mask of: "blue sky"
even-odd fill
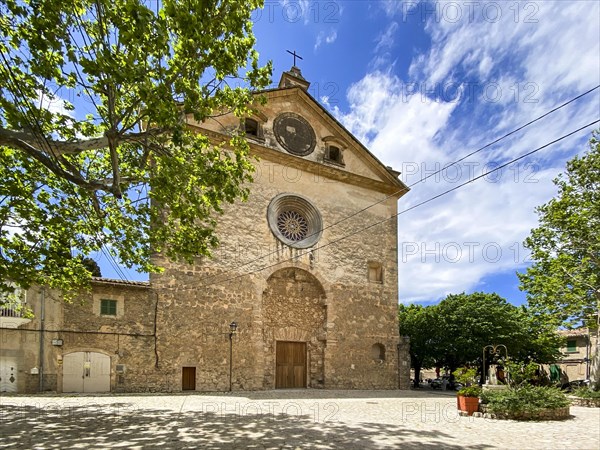
[[[253,15],[258,50],[262,61],[273,60],[273,83],[292,65],[292,57],[285,50],[294,50],[304,58],[297,64],[311,84],[310,93],[385,163],[403,172],[401,177],[409,186],[436,170],[600,83],[600,1],[477,2],[359,1],[265,1],[265,8]],[[498,293],[517,305],[525,301],[514,272],[524,270],[529,261],[521,243],[538,221],[533,208],[546,202],[557,192],[551,181],[564,167],[565,161],[584,150],[593,127],[589,128],[487,178],[478,181],[399,217],[399,293],[401,302],[437,302],[447,294],[480,290]],[[488,169],[549,142],[600,117],[600,89],[445,172],[416,185],[399,203],[399,211],[484,173]],[[116,276],[113,270],[101,259],[104,276]],[[130,280],[141,276],[128,272]]]

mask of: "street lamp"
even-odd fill
[[[485,359],[486,351],[489,350],[491,355],[501,356],[501,349],[504,348],[505,358],[508,359],[507,349],[505,345],[501,344],[497,345],[487,345],[483,348],[483,352],[482,371],[483,381],[486,382],[486,368]],[[510,375],[508,371],[506,373],[506,382],[509,382]]]
[[[229,326],[230,326],[229,337],[230,346],[229,351],[230,349],[229,360],[229,390],[231,393],[232,389],[232,366],[233,356],[232,352],[233,344],[233,337],[236,333],[237,328],[237,324],[234,320]]]

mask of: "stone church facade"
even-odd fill
[[[268,102],[243,121],[227,114],[213,121],[189,124],[218,144],[243,126],[252,152],[258,159],[248,201],[228,206],[218,221],[217,234],[221,243],[211,259],[199,258],[192,266],[156,258],[166,271],[151,275],[148,283],[94,279],[92,292],[83,304],[63,305],[57,295],[37,288],[27,293],[27,301],[37,315],[33,321],[1,330],[0,360],[4,372],[10,364],[17,365],[18,391],[55,390],[60,392],[106,390],[119,392],[196,390],[200,391],[257,390],[286,388],[363,389],[407,389],[409,382],[408,343],[398,335],[397,309],[398,297],[397,218],[397,200],[408,190],[396,172],[382,164],[306,92],[309,84],[295,67],[283,74],[278,88],[263,92]],[[40,320],[41,300],[45,301],[45,325]],[[40,388],[40,368],[46,384]]]

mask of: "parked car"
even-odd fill
[[[440,378],[434,378],[436,379],[432,379],[429,383],[431,388],[434,389],[442,389],[442,379]]]
[[[433,379],[429,382],[431,389],[441,389],[452,390],[460,390],[463,386],[460,382],[453,381],[453,377],[445,375],[440,378]]]
[[[587,380],[575,380],[564,383],[560,388],[566,392],[571,392],[575,389],[581,388],[583,387],[587,387],[591,384],[589,379]]]

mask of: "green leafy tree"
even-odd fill
[[[523,306],[517,309],[520,319],[521,332],[518,338],[520,345],[514,346],[515,351],[510,358],[525,364],[533,362],[536,363],[550,363],[554,362],[561,357],[560,349],[565,343],[565,338],[560,336],[557,331],[553,318],[546,314],[540,313],[528,307]]]
[[[245,198],[252,168],[243,136],[233,133],[221,142],[198,133],[189,126],[190,121],[200,122],[229,111],[244,118],[253,102],[253,92],[269,84],[271,64],[260,68],[252,34],[251,12],[262,5],[262,0],[201,1],[79,0],[0,0],[0,289],[10,290],[7,278],[24,287],[39,282],[68,291],[85,285],[91,274],[79,257],[103,249],[127,267],[137,266],[143,272],[160,270],[152,263],[151,254],[159,251],[171,259],[192,262],[196,256],[207,255],[216,244],[215,219],[225,203]]]
[[[414,387],[419,387],[420,373],[423,368],[430,368],[434,366],[436,361],[439,357],[438,352],[443,351],[440,347],[436,331],[439,326],[439,320],[436,308],[432,306],[426,307],[419,305],[404,305],[400,304],[398,312],[400,336],[409,336],[410,340],[410,347],[411,367],[415,370]]]
[[[477,292],[472,294],[450,294],[438,304],[426,307],[418,305],[399,305],[399,326],[400,334],[410,336],[410,347],[411,365],[415,372],[415,380],[419,380],[419,373],[421,369],[435,366],[448,368],[453,373],[458,368],[468,364],[480,366],[482,361],[483,348],[489,345],[505,344],[510,357],[513,361],[544,363],[554,362],[560,355],[560,349],[563,339],[559,336],[553,323],[547,316],[534,312],[528,308],[513,306],[498,294]]]
[[[102,277],[101,270],[101,269],[98,264],[94,259],[87,257],[83,257],[82,259],[82,263],[90,273],[92,277]]]
[[[576,157],[567,163],[566,173],[558,176],[554,181],[558,188],[557,196],[544,205],[537,208],[540,226],[532,230],[530,235],[525,241],[525,246],[532,251],[531,257],[534,262],[525,273],[519,274],[521,289],[526,291],[529,304],[552,315],[557,318],[557,322],[571,325],[583,322],[590,324],[590,318],[597,317],[600,301],[600,145],[597,132],[593,134],[588,151],[581,156]]]
[[[525,241],[525,246],[531,250],[531,257],[534,262],[525,273],[518,274],[521,282],[521,289],[526,291],[529,304],[534,308],[552,315],[558,324],[570,326],[582,324],[598,329],[600,321],[600,144],[598,132],[594,132],[590,141],[589,148],[583,155],[575,157],[567,163],[566,172],[558,176],[554,181],[558,188],[557,196],[537,209],[539,224]],[[596,354],[596,372],[600,362]],[[600,377],[596,373],[596,380],[600,383]]]
[[[441,323],[439,333],[445,343],[444,364],[452,372],[460,366],[481,359],[483,348],[490,344],[505,344],[511,353],[515,353],[515,345],[521,345],[517,338],[522,338],[521,318],[518,309],[496,294],[477,292],[472,294],[452,294],[447,296],[438,306]]]

